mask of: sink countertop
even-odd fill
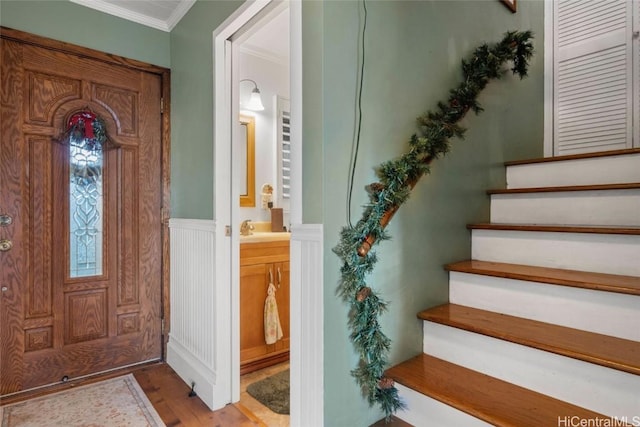
[[[290,232],[271,232],[271,222],[252,222],[251,225],[253,225],[254,229],[250,235],[240,235],[240,243],[247,243],[264,242],[277,241],[290,240]]]
[[[290,240],[290,232],[255,232],[254,230],[253,234],[244,236],[245,235],[240,235],[240,244],[245,243],[266,242],[277,241]]]

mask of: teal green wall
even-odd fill
[[[213,31],[243,2],[239,0],[232,1],[198,1],[171,32],[172,74],[172,186],[172,218],[213,219],[214,171],[212,167],[214,161],[213,152],[213,98],[214,94],[213,81]]]
[[[0,25],[7,27],[70,43],[169,68],[170,64],[169,33],[144,26],[90,9],[64,0],[33,1],[27,0],[0,0]]]
[[[415,131],[415,118],[447,96],[448,90],[460,80],[459,61],[482,42],[498,40],[509,29],[532,29],[536,34],[536,55],[528,79],[520,81],[512,76],[491,84],[480,99],[486,111],[479,116],[468,116],[463,123],[469,130],[464,141],[455,141],[449,155],[433,164],[432,174],[423,179],[388,228],[393,238],[377,248],[380,260],[369,282],[391,303],[382,320],[385,331],[393,340],[392,361],[396,362],[421,352],[421,325],[414,315],[420,310],[448,300],[447,276],[441,265],[469,257],[470,239],[465,223],[488,220],[488,199],[484,190],[504,185],[502,161],[542,155],[543,109],[543,1],[518,0],[518,13],[512,14],[498,1],[367,1],[369,12],[361,145],[354,190],[353,221],[358,220],[365,199],[364,185],[376,180],[371,168],[405,151],[407,138]],[[324,223],[325,241],[325,379],[325,425],[330,426],[368,426],[382,415],[367,406],[349,373],[357,361],[346,328],[347,308],[335,295],[340,264],[331,249],[337,242],[339,230],[345,223],[346,184],[353,131],[357,65],[358,1],[304,1],[303,6],[303,65],[304,223]],[[213,219],[213,64],[212,31],[243,2],[239,1],[198,1],[170,34],[125,21],[64,1],[0,1],[0,23],[5,26],[172,68],[172,217]]]
[[[536,53],[528,79],[522,81],[511,76],[490,85],[480,99],[486,111],[478,116],[468,116],[463,123],[468,129],[465,141],[454,140],[449,156],[433,163],[431,176],[424,177],[388,228],[393,240],[381,244],[377,250],[379,261],[368,283],[390,302],[389,310],[382,318],[383,328],[392,341],[391,362],[398,362],[422,352],[422,325],[416,318],[417,311],[448,301],[447,275],[442,264],[469,258],[470,254],[470,235],[464,225],[489,219],[487,189],[504,185],[503,161],[543,155],[543,1],[520,1],[515,15],[497,1],[368,1],[368,19],[361,142],[354,191],[353,222],[359,219],[366,196],[363,186],[376,180],[373,167],[404,152],[409,136],[416,131],[415,117],[436,106],[460,80],[460,60],[482,42],[499,41],[506,30],[531,28],[536,34]],[[347,307],[335,295],[339,274],[339,260],[330,250],[337,244],[339,230],[346,222],[345,207],[349,158],[354,126],[354,113],[357,67],[358,9],[362,2],[325,2],[317,7],[322,18],[322,40],[305,39],[305,46],[316,45],[322,47],[322,112],[318,117],[322,124],[322,136],[312,139],[321,144],[324,161],[323,174],[309,179],[322,180],[322,184],[305,182],[304,187],[322,188],[322,219],[325,236],[325,352],[325,424],[329,426],[367,426],[383,416],[376,410],[368,407],[349,373],[358,362],[347,332]]]

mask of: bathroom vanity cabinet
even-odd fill
[[[240,243],[240,352],[241,374],[250,372],[285,361],[289,359],[290,336],[289,331],[289,295],[290,290],[289,271],[289,240]],[[283,333],[283,337],[274,344],[266,345],[264,329],[264,307],[270,280],[275,285],[276,291],[275,295]]]

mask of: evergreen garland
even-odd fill
[[[349,306],[349,319],[350,337],[359,355],[359,364],[351,373],[371,406],[377,402],[387,418],[404,406],[392,379],[384,376],[384,372],[388,365],[387,356],[392,342],[381,330],[379,316],[386,310],[387,304],[366,284],[365,277],[372,271],[377,260],[375,253],[368,250],[375,242],[388,239],[384,229],[393,214],[408,198],[411,190],[420,177],[429,173],[429,162],[446,154],[450,147],[450,137],[463,138],[465,131],[458,123],[470,109],[477,114],[483,110],[476,99],[491,79],[499,79],[504,73],[503,64],[509,61],[513,63],[511,71],[522,79],[527,75],[528,62],[533,53],[532,32],[507,32],[502,41],[492,46],[484,44],[476,49],[471,59],[462,61],[463,81],[455,88],[451,90],[447,102],[440,102],[436,111],[428,113],[418,118],[419,134],[414,134],[409,141],[409,151],[397,159],[382,163],[376,171],[380,182],[368,185],[369,202],[365,207],[362,217],[354,227],[343,227],[338,245],[332,250],[338,255],[342,262],[338,294]]]

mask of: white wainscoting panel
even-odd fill
[[[293,224],[290,245],[291,284],[290,288],[291,322],[290,326],[291,340],[290,358],[291,374],[291,411],[290,426],[295,427],[324,427],[323,386],[323,230],[322,224]]]
[[[188,385],[195,383],[195,390],[200,398],[212,409],[218,409],[230,401],[230,388],[225,378],[228,373],[218,374],[225,369],[217,365],[216,350],[215,303],[215,271],[214,267],[215,245],[215,222],[211,220],[171,219],[169,223],[170,233],[170,328],[167,352],[167,362]],[[228,352],[228,348],[221,351]]]

